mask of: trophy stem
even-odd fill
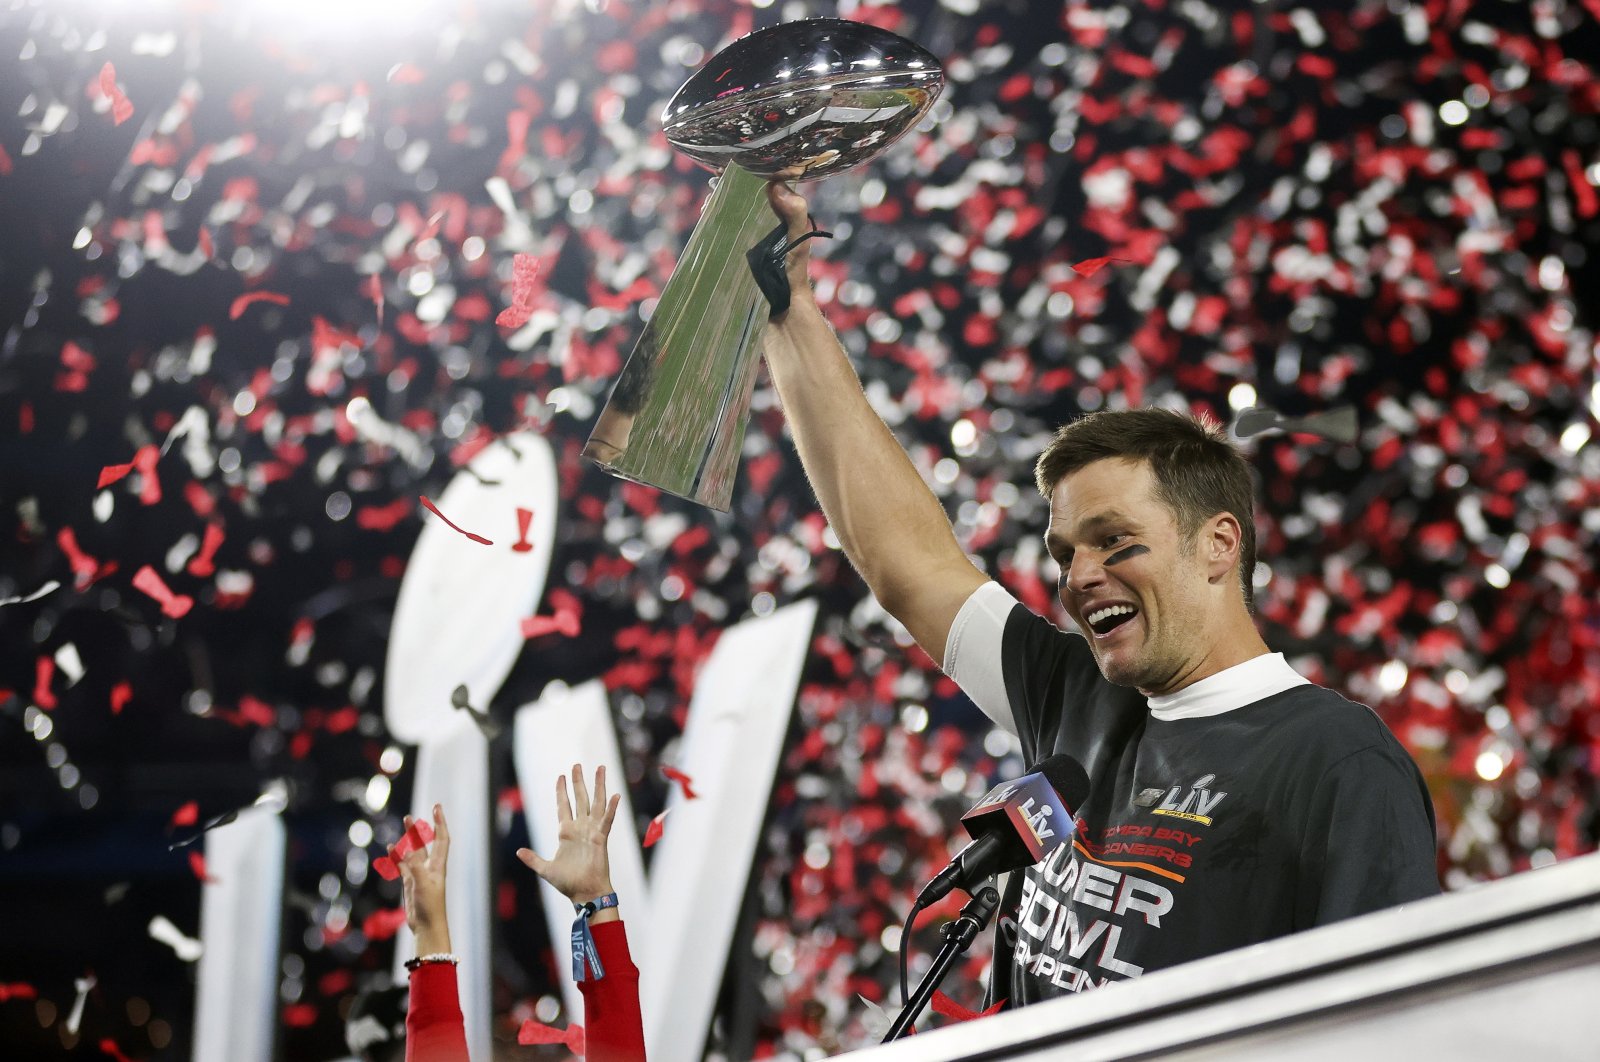
[[[728,510],[748,418],[768,305],[749,270],[745,254],[777,223],[767,204],[764,180],[731,163],[718,177],[680,262],[669,280],[584,449],[584,455],[616,474],[724,511]]]

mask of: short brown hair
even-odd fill
[[[1253,580],[1256,547],[1253,508],[1253,486],[1249,466],[1242,454],[1228,441],[1221,426],[1195,416],[1163,409],[1152,408],[1094,412],[1061,427],[1035,464],[1036,486],[1048,501],[1061,479],[1099,460],[1118,458],[1147,462],[1155,478],[1157,498],[1171,511],[1187,546],[1192,544],[1202,522],[1221,512],[1231,513],[1241,526],[1240,582],[1247,608],[1253,607]]]

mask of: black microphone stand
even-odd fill
[[[908,1032],[929,1002],[953,964],[991,920],[1000,904],[1000,895],[993,886],[985,885],[974,893],[957,918],[943,927],[941,934],[944,941],[930,968],[882,1041],[888,1043],[900,1038]],[[904,931],[902,947],[907,945],[912,928],[908,923]]]

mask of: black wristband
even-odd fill
[[[777,317],[789,309],[792,294],[786,271],[786,254],[805,240],[815,237],[832,238],[833,234],[816,228],[814,222],[809,218],[813,229],[790,241],[787,236],[787,225],[780,223],[754,247],[749,250],[746,257],[758,286],[771,307],[770,314]]]

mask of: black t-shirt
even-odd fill
[[[990,996],[1014,1006],[1115,981],[1438,893],[1432,802],[1411,757],[1372,710],[1316,685],[1299,685],[1215,716],[1163,720],[1152,717],[1143,694],[1104,680],[1083,637],[1061,631],[1018,604],[1007,617],[1002,644],[1002,676],[1027,763],[1061,752],[1080,760],[1092,781],[1072,843],[1011,880],[1000,920]]]

